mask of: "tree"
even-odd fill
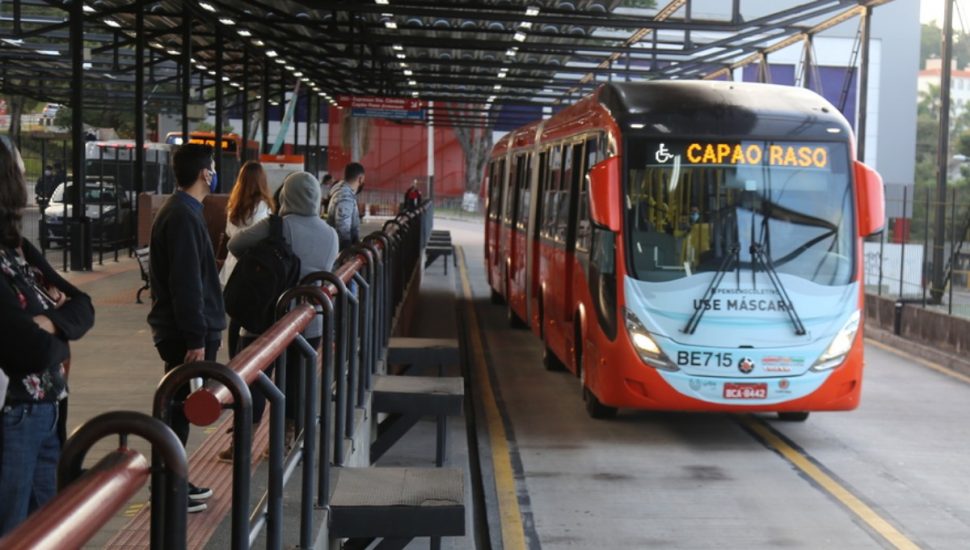
[[[464,153],[465,161],[465,191],[476,194],[480,192],[484,168],[493,144],[491,125],[484,127],[455,126],[454,131]]]
[[[203,121],[196,124],[195,130],[201,132],[215,132],[215,126],[207,121]],[[226,122],[223,127],[223,134],[234,133],[234,127]]]

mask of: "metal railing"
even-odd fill
[[[392,321],[405,295],[406,283],[420,266],[420,258],[430,227],[430,205],[426,202],[421,208],[388,221],[381,232],[375,232],[340,255],[334,272],[313,273],[279,297],[276,322],[227,364],[203,361],[181,365],[164,376],[155,394],[152,419],[139,413],[115,412],[93,419],[77,430],[62,455],[61,469],[78,473],[85,450],[105,433],[136,433],[153,442],[152,463],[166,466],[151,469],[151,548],[182,550],[186,544],[186,468],[184,450],[168,426],[176,406],[175,393],[193,378],[204,377],[207,383],[186,398],[182,409],[190,422],[203,427],[217,421],[225,407],[234,410],[231,530],[231,549],[249,548],[265,528],[268,549],[283,548],[283,487],[302,464],[300,547],[313,546],[313,508],[328,505],[331,462],[340,467],[346,460],[345,438],[355,435],[354,409],[365,405],[373,376],[389,340]],[[127,450],[123,435],[120,448],[78,481],[64,487],[47,513],[34,516],[2,542],[13,548],[30,547],[41,539],[55,541],[46,533],[68,518],[78,533],[67,541],[91,536],[132,496],[150,475],[145,460]],[[263,392],[272,406],[269,433],[269,485],[254,510],[250,510],[250,470],[253,434],[251,384]],[[284,400],[298,400],[297,437],[290,455],[284,456]],[[285,396],[286,355],[295,352],[301,354],[301,396]],[[321,346],[313,348],[301,334],[317,315],[324,321]],[[125,488],[105,501],[105,492],[120,485]],[[264,372],[275,363],[276,384]],[[147,426],[166,433],[165,438],[153,436]],[[95,501],[103,506],[80,506]]]

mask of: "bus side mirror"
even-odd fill
[[[589,198],[591,219],[595,224],[605,227],[614,232],[619,232],[621,227],[620,168],[620,156],[613,156],[593,166],[589,171]]]
[[[873,169],[861,162],[855,160],[854,164],[855,176],[855,186],[858,206],[857,210],[859,233],[860,237],[867,237],[883,230],[885,215],[884,185],[881,176]]]

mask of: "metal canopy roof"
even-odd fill
[[[741,1],[724,2],[726,14],[721,20],[693,17],[691,0],[658,1],[655,9],[623,8],[620,0],[490,0],[464,1],[406,0],[191,0],[97,0],[85,2],[85,40],[91,49],[84,72],[85,105],[129,109],[134,97],[136,11],[144,13],[146,100],[151,106],[176,108],[183,99],[179,77],[183,65],[191,60],[191,97],[201,99],[213,87],[220,51],[226,92],[250,91],[250,102],[265,92],[276,98],[302,80],[301,87],[331,102],[343,94],[412,97],[436,101],[435,122],[461,124],[470,118],[482,123],[494,119],[493,105],[551,106],[571,100],[609,79],[714,78],[841,22],[863,15],[865,9],[891,0],[816,0],[756,13],[744,13]],[[0,6],[0,75],[2,91],[67,104],[72,80],[67,9],[72,0],[13,0]],[[441,103],[465,105],[450,112]],[[188,37],[190,56],[184,55]]]

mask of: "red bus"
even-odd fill
[[[609,84],[550,118],[513,131],[495,145],[487,169],[486,267],[494,303],[506,302],[511,323],[527,325],[544,343],[546,368],[567,369],[580,378],[586,410],[593,418],[611,417],[621,408],[694,411],[776,412],[785,420],[806,420],[810,411],[854,409],[858,405],[863,371],[861,329],[863,317],[862,238],[881,230],[884,217],[883,185],[879,174],[855,159],[852,127],[830,102],[808,90],[773,85],[708,81],[656,81]]]

